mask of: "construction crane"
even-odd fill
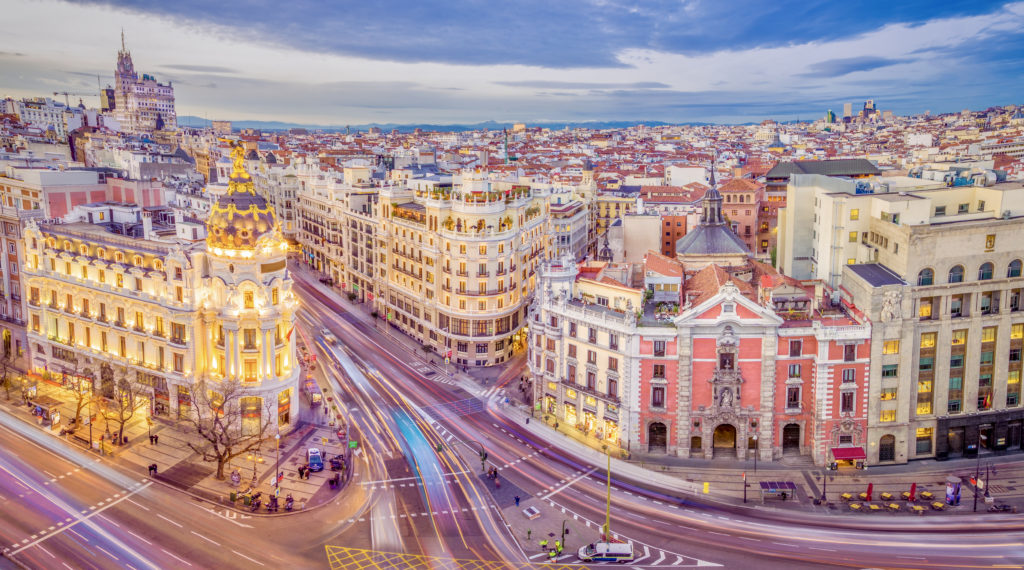
[[[64,91],[58,92],[53,92],[53,96],[63,95],[65,98],[67,108],[70,107],[69,96],[90,97],[96,95],[70,92]]]

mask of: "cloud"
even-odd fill
[[[546,89],[603,89],[622,88],[645,89],[662,89],[671,87],[670,85],[659,82],[610,83],[594,82],[579,82],[557,81],[533,80],[522,80],[518,81],[494,81],[495,84],[513,87],[524,87]]]
[[[960,17],[989,13],[1002,3],[986,0],[964,0],[883,2],[874,0],[855,6],[834,2],[795,0],[764,1],[650,0],[638,4],[611,0],[517,0],[513,2],[481,2],[477,0],[380,0],[373,2],[338,2],[330,0],[293,0],[285,11],[263,0],[220,2],[204,0],[177,0],[173,2],[152,2],[148,0],[80,0],[82,4],[103,5],[175,20],[190,26],[222,26],[232,34],[308,51],[404,62],[437,62],[474,65],[491,64],[516,64],[554,68],[597,67],[614,68],[623,66],[616,54],[627,49],[647,49],[669,53],[693,55],[725,50],[768,48],[857,36],[897,22],[914,26],[933,19]]]
[[[192,64],[164,64],[159,67],[176,70],[204,73],[234,73],[237,71],[227,67]]]
[[[854,57],[828,60],[815,63],[809,66],[810,71],[800,75],[806,77],[834,78],[857,72],[868,71],[899,64],[908,63],[914,60],[907,58],[889,58],[873,56],[860,56]]]
[[[24,57],[25,55],[24,53],[16,52],[10,52],[0,51],[0,57]]]

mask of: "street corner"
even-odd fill
[[[576,561],[575,551],[581,546],[600,539],[603,521],[591,521],[550,501],[536,497],[520,495],[518,507],[513,497],[511,501],[499,503],[500,510],[513,535],[532,564],[541,564],[550,562],[565,563]]]

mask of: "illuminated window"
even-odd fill
[[[933,384],[931,380],[918,380],[918,393],[928,393],[932,392],[932,388]]]
[[[919,317],[924,318],[930,318],[932,314],[932,303],[931,299],[921,299],[919,307]]]
[[[850,212],[850,220],[859,220],[859,209],[851,209]]]
[[[951,345],[965,345],[967,338],[967,329],[960,329],[952,331]]]
[[[879,400],[884,401],[895,400],[897,396],[897,388],[883,388],[880,393]]]
[[[917,415],[927,415],[932,413],[932,402],[919,402],[917,405]]]
[[[849,242],[854,243],[857,241],[858,237],[858,232],[854,231],[850,231],[852,232],[849,232]]]
[[[1011,330],[1011,334],[1010,339],[1019,339],[1024,338],[1024,324],[1013,324]]]
[[[1008,372],[1007,384],[1019,384],[1021,381],[1021,370],[1012,370]]]
[[[244,302],[244,306],[246,309],[250,309],[254,308],[254,293],[251,291],[245,291],[243,295]]]
[[[934,348],[936,343],[936,333],[933,332],[929,333],[921,333],[920,348],[924,349],[927,348]]]
[[[900,340],[889,340],[884,342],[883,349],[883,354],[898,354],[900,346]]]
[[[997,327],[986,327],[982,329],[982,337],[981,341],[984,343],[991,342],[995,342],[996,336]]]
[[[882,410],[880,416],[880,422],[894,422],[896,418],[896,414],[895,410]]]
[[[279,301],[279,292],[278,288],[273,288],[271,294],[272,305],[277,305]]]

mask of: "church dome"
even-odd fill
[[[255,193],[252,179],[244,169],[245,152],[239,145],[232,150],[233,168],[230,178],[227,191],[212,208],[207,223],[207,243],[209,247],[236,250],[254,250],[262,237],[276,233],[278,228],[275,212],[264,197]]]

